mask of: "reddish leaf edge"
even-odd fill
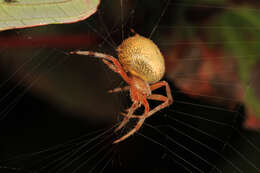
[[[83,17],[78,20],[72,21],[61,23],[43,23],[36,25],[27,26],[21,27],[12,27],[0,30],[0,32],[6,31],[7,30],[22,29],[27,28],[31,28],[41,26],[49,25],[60,24],[58,25],[63,24],[69,24],[76,23],[80,21],[82,21],[88,18],[94,14],[98,9],[101,2],[101,0],[99,0],[98,4],[93,12],[88,15]]]

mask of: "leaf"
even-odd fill
[[[260,34],[258,29],[260,25],[259,24],[259,12],[250,8],[242,8],[235,8],[224,13],[219,17],[217,21],[216,26],[221,26],[230,28],[234,29],[228,29],[224,30],[217,35],[217,32],[215,38],[219,40],[220,38],[227,52],[234,55],[237,61],[239,69],[239,73],[240,79],[243,85],[244,91],[243,98],[247,107],[251,110],[251,115],[255,115],[256,117],[260,118],[260,100],[258,88],[259,88],[258,78],[254,77],[257,74],[259,74],[260,58],[258,53],[260,48],[259,41]],[[252,122],[256,123],[252,126],[256,127],[256,124],[260,125],[253,120]],[[253,125],[247,124],[248,127]],[[235,29],[237,28],[244,28],[242,29]]]
[[[100,0],[0,0],[0,31],[11,29],[20,28],[31,27],[43,25],[52,24],[70,23],[75,22],[86,19],[94,13],[95,13],[99,4]]]

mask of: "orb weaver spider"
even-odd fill
[[[127,113],[122,113],[124,118],[119,126],[115,130],[115,132],[119,130],[126,125],[130,118],[134,118],[139,119],[135,127],[123,136],[112,143],[116,143],[121,142],[138,131],[146,119],[158,111],[172,104],[173,100],[171,93],[170,87],[166,81],[160,81],[163,76],[165,72],[165,66],[164,59],[159,49],[151,40],[140,35],[132,31],[136,34],[128,38],[123,41],[117,48],[118,55],[119,61],[115,58],[113,56],[102,53],[89,51],[73,51],[69,53],[74,54],[92,56],[97,58],[101,58],[106,65],[112,70],[120,75],[123,79],[129,86],[122,88],[116,88],[109,91],[110,93],[114,92],[125,91],[129,90],[131,99],[133,103],[131,107],[127,109]],[[157,94],[152,94],[152,91],[164,86],[166,87],[166,91],[167,97]],[[147,99],[151,100],[162,101],[162,103],[156,107],[151,110],[150,109]],[[145,107],[143,115],[133,115],[136,109],[137,109],[143,105]]]

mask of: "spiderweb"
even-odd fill
[[[1,172],[49,173],[70,172],[68,173],[121,171],[128,172],[224,172],[251,172],[260,172],[260,131],[245,129],[245,120],[252,112],[248,99],[258,82],[256,60],[259,41],[258,33],[259,27],[255,21],[259,12],[257,2],[237,1],[209,1],[205,0],[195,1],[177,1],[173,0],[155,1],[141,0],[137,1],[121,0],[115,1],[103,0],[96,14],[82,22],[66,25],[54,25],[10,31],[0,32],[2,41],[0,49],[1,54],[0,115],[0,124],[1,143],[0,168]],[[160,48],[166,59],[166,74],[164,79],[171,85],[174,102],[170,107],[160,111],[146,120],[140,131],[117,145],[111,143],[134,127],[136,120],[132,120],[120,133],[114,133],[113,129],[120,123],[120,113],[130,106],[129,93],[108,94],[106,90],[125,85],[121,78],[110,70],[98,59],[89,57],[68,55],[67,52],[78,49],[102,52],[116,56],[116,48],[123,40],[131,35],[130,28],[142,35],[152,39]],[[252,68],[253,77],[244,72]],[[157,93],[164,94],[165,89],[158,89]],[[150,102],[151,107],[157,106],[158,102]],[[247,63],[253,66],[242,66]],[[240,18],[233,17],[237,14]]]

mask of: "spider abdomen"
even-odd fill
[[[160,80],[163,76],[165,72],[165,66],[164,59],[158,47],[149,39],[144,37],[137,34],[133,36],[128,38],[121,43],[117,48],[119,60],[121,63],[124,69],[132,74],[137,76],[149,83],[154,83]]]

